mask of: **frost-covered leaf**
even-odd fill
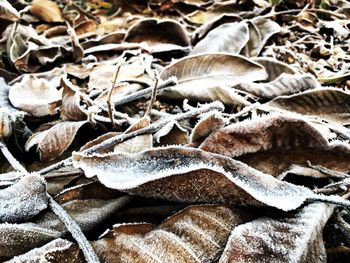
[[[90,141],[80,148],[79,151],[83,151],[94,146],[99,144],[106,140],[116,136],[122,133],[113,132],[109,132],[100,136],[95,139]],[[99,153],[105,153],[112,152],[114,148],[114,146],[112,146],[96,151]]]
[[[25,75],[21,81],[21,82],[16,83],[10,88],[9,95],[9,99],[13,106],[26,112],[35,117],[40,117],[48,115],[52,115],[56,114],[61,103],[61,92],[59,91],[46,80],[41,78],[38,78],[32,75]]]
[[[4,138],[10,136],[12,132],[12,126],[10,116],[6,111],[1,108],[0,109],[0,138]]]
[[[257,57],[253,59],[253,61],[263,65],[268,74],[268,81],[272,81],[279,77],[282,73],[294,75],[293,74],[297,73],[297,70],[287,64],[280,61],[279,60],[267,57]]]
[[[248,105],[247,101],[236,93],[231,87],[239,83],[246,81],[251,81],[264,80],[266,77],[266,73],[263,67],[252,61],[240,56],[221,53],[212,53],[208,54],[189,56],[179,60],[164,69],[161,75],[162,80],[173,76],[177,77],[178,82],[177,86],[172,87],[162,92],[162,96],[175,99],[181,99],[185,98],[202,101],[219,100],[227,104],[239,104]]]
[[[241,22],[227,23],[223,24],[209,32],[204,39],[197,43],[191,52],[192,55],[201,53],[218,52],[225,52],[235,54],[239,54],[241,50],[245,47],[249,39],[249,31],[246,20]]]
[[[316,165],[321,165],[331,169],[346,172],[350,171],[350,164],[346,161],[350,156],[350,146],[345,143],[335,142],[329,143],[328,139],[332,138],[333,134],[328,130],[327,126],[319,125],[313,123],[302,117],[296,115],[282,114],[273,114],[250,120],[245,121],[230,125],[219,130],[210,135],[200,146],[201,149],[239,159],[257,169],[276,176],[283,172],[292,164],[305,164],[307,160]]]
[[[206,114],[204,114],[198,122],[193,129],[191,133],[190,138],[191,143],[199,142],[204,139],[213,132],[220,128],[224,126],[226,122],[222,116],[220,112],[214,111],[215,112],[210,112]]]
[[[13,263],[24,262],[28,263],[43,262],[68,262],[81,263],[85,262],[80,252],[79,251],[79,247],[73,243],[67,240],[63,239],[56,239],[39,248],[35,248],[24,254],[17,256],[10,260],[5,263]]]
[[[314,203],[305,206],[298,211],[272,218],[259,218],[250,222],[240,225],[233,229],[224,252],[219,261],[220,263],[237,262],[260,262],[264,263],[273,262],[277,263],[292,262],[296,262],[305,263],[309,262],[316,263],[327,262],[327,258],[322,235],[323,228],[326,223],[333,212],[334,206],[321,203]]]
[[[190,46],[190,40],[188,34],[182,25],[177,22],[173,20],[169,20],[159,21],[155,19],[145,19],[137,23],[130,28],[127,33],[124,40],[128,42],[135,42],[139,43],[144,42],[148,43],[149,45],[153,45],[162,43],[166,44],[169,43],[181,46]]]
[[[20,17],[20,15],[16,9],[6,0],[1,0],[0,3],[0,18],[7,20],[13,21],[17,21]]]
[[[35,0],[31,3],[30,12],[33,14],[37,16],[42,20],[46,22],[62,22],[63,20],[62,16],[61,11],[57,5],[54,1],[46,0]]]
[[[79,92],[77,88],[67,79],[62,77],[61,82],[61,86],[63,86],[62,100],[61,115],[62,119],[65,120],[71,120],[75,121],[84,120],[88,117],[86,113],[82,108],[79,103],[80,101]]]
[[[145,135],[140,135],[122,142],[114,146],[114,152],[127,153],[136,153],[152,148],[153,143],[153,139],[151,134],[143,134]],[[129,133],[146,127],[150,125],[150,118],[146,116],[138,120],[125,131],[125,133]]]
[[[188,131],[182,127],[181,126],[178,122],[172,121],[171,121],[154,134],[154,138],[158,146],[159,145],[164,145],[162,146],[171,145],[183,145],[187,144],[189,140]]]
[[[66,121],[67,122],[62,122],[55,125],[49,129],[38,133],[33,134],[29,139],[26,145],[26,150],[35,145],[36,143],[39,151],[41,160],[49,161],[53,160],[62,154],[70,145],[73,141],[78,131],[87,121],[72,122]]]
[[[180,263],[185,262],[215,262],[219,257],[227,240],[231,230],[236,226],[247,220],[249,216],[239,210],[231,210],[223,206],[213,205],[215,206],[204,205],[189,207],[179,212],[163,222],[158,227],[150,224],[126,224],[116,225],[101,238],[93,243],[95,249],[100,258],[104,262],[176,262]]]
[[[13,185],[6,188],[0,191],[0,222],[22,222],[27,220],[38,214],[38,213],[47,208],[48,203],[46,195],[46,187],[45,182],[43,178],[37,175],[27,175]]]
[[[342,124],[350,124],[350,93],[339,89],[331,88],[318,88],[318,89],[306,91],[301,93],[289,96],[282,96],[275,99],[267,103],[266,105],[277,108],[298,113],[305,115],[312,115]]]
[[[290,184],[258,171],[240,162],[224,156],[210,153],[193,148],[173,147],[156,148],[133,155],[112,153],[103,155],[95,154],[87,156],[76,153],[73,158],[75,167],[83,169],[87,177],[97,176],[101,183],[110,188],[148,197],[162,198],[173,201],[188,202],[196,203],[201,202],[236,204],[269,205],[286,211],[298,208],[306,199],[315,197],[313,193],[306,188]]]
[[[32,223],[14,224],[4,223],[6,224],[0,224],[0,260],[3,261],[22,254],[25,253],[31,249],[41,246],[50,241],[59,237],[60,233],[59,232],[39,227]]]
[[[297,74],[293,75],[285,74],[283,73],[276,79],[271,82],[267,83],[242,83],[234,87],[247,92],[258,97],[269,99],[273,99],[279,96],[295,94],[296,93],[320,87],[320,85],[317,81],[314,76],[310,74],[298,75]]]

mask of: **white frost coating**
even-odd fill
[[[170,133],[172,129],[176,128],[183,132],[184,133],[188,134],[187,130],[180,126],[177,121],[172,120],[164,126],[157,132],[153,136],[156,141],[156,142],[160,143],[160,139],[165,136],[169,134]]]
[[[220,173],[225,176],[228,181],[242,189],[255,199],[262,203],[287,211],[298,208],[305,200],[314,196],[313,192],[306,188],[281,181],[269,175],[256,170],[243,163],[220,155],[209,153],[196,149],[184,147],[165,147],[146,151],[137,155],[120,154],[92,155],[75,158],[74,163],[75,167],[83,169],[87,177],[97,176],[101,183],[110,188],[126,191],[130,191],[146,183],[170,177],[204,169]],[[207,200],[205,191],[202,194],[203,198],[195,201],[219,202],[221,200]],[[213,177],[213,184],[215,184],[215,177]]]
[[[8,261],[5,262],[8,263],[13,263],[32,262],[49,263],[48,259],[45,256],[49,254],[57,252],[61,252],[62,253],[70,248],[73,244],[72,242],[62,239],[56,239],[39,248],[35,248],[24,254],[19,256],[17,256],[12,259]]]
[[[24,177],[17,183],[3,190],[0,190],[0,222],[16,222],[25,221],[36,215],[41,211],[47,208],[46,185],[44,179],[38,175],[31,174]]]
[[[236,227],[232,232],[224,252],[219,262],[221,263],[232,262],[258,262],[267,263],[271,262],[280,263],[288,262],[292,263],[305,262],[326,262],[326,255],[322,237],[322,230],[325,224],[333,212],[334,206],[321,203],[314,203],[304,207],[300,211],[282,218],[260,218],[248,223]]]

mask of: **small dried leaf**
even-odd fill
[[[36,215],[43,210],[47,208],[48,203],[46,195],[46,187],[45,182],[43,178],[37,175],[26,175],[18,182],[13,185],[6,188],[0,191],[0,222],[20,222],[25,221],[31,218]]]
[[[350,170],[350,164],[346,161],[350,156],[350,146],[345,143],[328,143],[328,139],[332,134],[328,131],[326,126],[317,126],[301,116],[282,114],[276,114],[234,124],[221,129],[209,136],[200,146],[201,149],[239,159],[257,169],[276,176],[283,172],[292,164],[305,164],[308,159],[311,163],[324,166],[328,168],[346,172]],[[321,130],[322,127],[327,129],[324,131]]]
[[[106,233],[100,240],[93,242],[94,247],[101,260],[105,262],[208,262],[215,262],[222,252],[223,247],[227,240],[231,229],[237,225],[247,220],[249,217],[240,210],[231,210],[222,206],[217,206],[203,205],[189,207],[179,212],[165,221],[157,227],[150,224],[126,224],[114,226],[114,229]]]
[[[247,92],[258,97],[269,99],[273,99],[278,96],[289,95],[308,90],[320,87],[320,85],[317,81],[314,76],[310,74],[296,75],[291,75],[282,73],[278,78],[271,82],[267,83],[242,83],[234,87]]]
[[[16,9],[6,0],[1,0],[0,3],[0,18],[11,21],[17,21],[20,17],[20,15]]]
[[[266,105],[277,108],[298,113],[305,115],[310,115],[317,116],[321,118],[342,124],[350,124],[350,93],[339,89],[331,88],[318,88],[320,89],[311,90],[307,91],[297,94],[289,96],[282,96],[277,98],[266,104]]]
[[[143,196],[167,199],[172,201],[189,202],[202,202],[236,204],[269,205],[286,211],[298,208],[306,199],[316,197],[309,189],[278,180],[271,176],[260,172],[240,162],[227,157],[202,151],[194,148],[178,147],[157,148],[132,155],[114,153],[102,155],[83,156],[77,153],[73,157],[74,166],[83,169],[87,177],[97,176],[101,183],[111,188]]]
[[[159,130],[158,132],[154,134],[154,138],[158,145],[166,146],[167,145],[184,145],[188,143],[189,139],[189,138],[187,130],[180,126],[181,125],[177,122],[171,121]]]
[[[61,82],[61,86],[63,86],[62,103],[61,112],[61,116],[63,120],[71,120],[75,121],[84,120],[88,117],[86,113],[79,104],[80,100],[78,89],[78,88],[73,85],[68,79],[62,77]]]
[[[20,109],[26,112],[35,117],[40,117],[48,115],[52,115],[56,114],[61,103],[61,93],[45,79],[37,78],[31,75],[25,75],[21,82],[16,83],[10,88],[9,95],[9,100],[15,107]]]
[[[242,97],[237,94],[231,87],[239,83],[246,81],[251,81],[264,80],[266,77],[266,73],[263,67],[245,58],[240,56],[221,53],[212,53],[208,54],[189,56],[179,60],[164,69],[161,75],[162,80],[173,76],[177,77],[178,85],[167,89],[162,92],[163,96],[172,98],[181,99],[185,98],[202,101],[219,100],[227,104],[239,104],[248,105],[249,103]]]
[[[41,19],[46,22],[62,22],[63,20],[62,16],[61,11],[55,2],[48,0],[35,0],[31,3],[30,12],[33,14],[37,16]]]
[[[233,262],[260,262],[264,263],[273,262],[279,263],[290,262],[298,262],[302,263],[313,262],[327,262],[326,257],[326,253],[322,236],[323,227],[326,223],[333,212],[334,206],[321,203],[314,203],[308,205],[296,212],[289,213],[285,216],[274,218],[260,218],[238,226],[233,230],[227,244],[224,252],[219,261],[220,263]]]
[[[247,43],[249,39],[249,30],[246,21],[242,21],[240,22],[230,23],[226,23],[214,29],[208,33],[204,39],[197,43],[191,52],[192,55],[201,53],[216,52],[225,52],[235,54],[239,54],[244,47]]]
[[[279,77],[280,75],[284,73],[293,75],[293,74],[297,73],[297,70],[287,64],[280,61],[279,60],[267,57],[257,57],[252,60],[262,65],[266,70],[268,74],[268,81],[272,81]]]
[[[8,263],[16,263],[20,262],[24,263],[45,262],[68,262],[81,263],[85,262],[80,252],[79,251],[79,247],[73,243],[69,241],[62,239],[56,239],[41,247],[32,249],[32,250],[22,255],[16,257],[11,260],[5,262]]]
[[[4,224],[0,224],[0,260],[3,261],[22,254],[25,253],[31,249],[41,246],[50,241],[59,237],[60,233],[55,231],[39,227],[34,224],[30,223],[16,224],[10,224],[6,223]]]
[[[10,116],[6,111],[1,108],[0,109],[0,138],[4,138],[10,136],[12,132],[12,126],[10,118]]]
[[[186,31],[182,25],[177,22],[172,20],[158,21],[155,19],[146,19],[142,20],[131,27],[127,33],[124,40],[128,42],[138,42],[136,43],[146,42],[150,45],[153,45],[161,43],[169,43],[181,46],[190,46],[190,40]]]
[[[70,145],[73,141],[78,131],[88,121],[73,122],[65,121],[67,122],[62,122],[55,125],[49,129],[45,131],[35,134],[27,141],[26,146],[26,150],[38,143],[38,148],[40,155],[41,160],[49,161],[53,160],[62,154]]]

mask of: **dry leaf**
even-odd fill
[[[59,237],[60,233],[55,231],[39,227],[32,223],[14,224],[4,223],[6,224],[0,224],[0,260],[3,261],[22,254],[25,253],[31,249],[36,247],[41,246],[50,241]]]
[[[2,0],[1,2],[0,0],[0,18],[11,21],[17,21],[20,17],[20,15],[16,9],[6,0]]]
[[[46,22],[62,22],[63,20],[61,12],[59,8],[55,2],[48,0],[35,0],[31,3],[30,12],[33,14],[37,16],[42,20]]]
[[[25,254],[16,257],[11,260],[5,262],[8,263],[28,262],[68,262],[81,263],[85,262],[82,256],[79,252],[79,247],[73,243],[69,241],[62,239],[56,239],[52,241],[41,247],[37,248],[31,250]]]
[[[317,198],[309,189],[278,180],[271,176],[260,172],[240,162],[227,157],[202,151],[194,148],[178,147],[172,147],[156,148],[133,155],[112,153],[103,155],[95,154],[88,156],[75,153],[73,157],[74,166],[82,169],[87,177],[97,176],[101,183],[110,188],[147,197],[161,198],[173,201],[199,203],[197,202],[237,204],[268,205],[287,211],[298,208],[308,198]]]
[[[246,21],[239,22],[231,23],[226,23],[217,27],[208,33],[205,38],[195,45],[190,54],[195,54],[213,52],[225,52],[235,54],[239,54],[241,50],[245,47],[249,39],[249,30]]]
[[[78,131],[87,121],[72,122],[66,121],[67,122],[62,122],[55,125],[49,129],[39,133],[33,134],[26,144],[26,150],[38,143],[38,148],[40,155],[41,160],[46,161],[54,160],[64,152],[70,145],[73,141]]]
[[[84,120],[87,118],[87,115],[80,105],[80,99],[78,87],[74,86],[67,78],[62,78],[61,81],[61,86],[63,86],[62,103],[61,112],[61,116],[63,120],[71,120],[75,121]]]
[[[192,206],[181,211],[171,217],[158,226],[147,224],[127,224],[117,225],[100,239],[94,242],[93,245],[102,262],[210,262],[214,262],[218,259],[227,240],[231,229],[250,218],[239,210],[231,210],[222,206],[217,206],[203,205],[201,206]]]
[[[230,88],[236,84],[246,81],[251,81],[264,80],[266,77],[266,73],[263,67],[245,58],[240,56],[221,53],[206,54],[190,56],[181,59],[167,67],[162,71],[161,78],[164,80],[172,76],[177,77],[178,85],[170,88],[161,93],[164,97],[180,99],[185,98],[202,101],[219,100],[227,104],[241,104],[245,105],[249,104],[245,99],[237,94],[234,90]]]
[[[245,91],[255,96],[268,99],[273,99],[278,96],[289,95],[316,88],[320,87],[320,85],[312,74],[305,74],[301,75],[297,74],[293,75],[282,73],[280,76],[271,82],[267,83],[242,83],[234,87],[237,89]]]
[[[188,131],[182,127],[181,126],[178,122],[172,121],[162,127],[158,132],[156,132],[153,136],[158,145],[166,146],[167,145],[183,145],[187,144],[189,140]]]
[[[201,149],[208,151],[217,153],[236,158],[248,164],[257,169],[276,176],[283,172],[292,164],[305,164],[307,160],[312,163],[324,166],[330,169],[346,172],[350,171],[350,164],[346,161],[350,156],[350,146],[346,143],[335,142],[329,143],[327,138],[332,138],[332,133],[328,130],[326,126],[321,126],[311,122],[304,118],[296,115],[280,114],[274,114],[230,125],[215,132],[206,139],[200,146]],[[321,130],[322,127],[325,131]]]
[[[273,262],[277,263],[292,262],[298,262],[302,263],[313,262],[327,262],[326,257],[326,253],[322,236],[323,227],[326,223],[333,212],[334,206],[321,203],[314,203],[306,206],[295,212],[290,212],[289,214],[275,218],[259,218],[251,222],[240,225],[234,228],[228,241],[224,252],[219,261],[220,263],[233,262],[260,262],[264,263]]]
[[[338,89],[332,88],[319,88],[312,90],[306,91],[301,93],[289,96],[282,96],[275,99],[267,103],[266,105],[277,108],[298,113],[305,115],[310,115],[317,116],[321,118],[342,124],[350,124],[350,96],[349,92]]]
[[[25,75],[21,81],[21,82],[16,83],[10,88],[9,95],[9,99],[13,106],[26,112],[35,117],[40,117],[48,115],[52,115],[56,114],[61,103],[61,92],[59,91],[46,80],[30,75]]]
[[[267,57],[257,57],[252,60],[262,65],[266,70],[268,74],[268,81],[272,81],[279,77],[280,75],[284,73],[293,75],[293,74],[297,73],[297,70],[287,64],[275,59]]]
[[[46,187],[45,182],[43,178],[37,175],[27,175],[13,185],[1,190],[0,191],[0,222],[21,222],[29,220],[43,210],[47,208],[48,203],[46,195]]]

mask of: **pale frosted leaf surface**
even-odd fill
[[[121,208],[126,205],[129,199],[127,196],[108,200],[96,199],[79,199],[70,201],[65,203],[61,205],[63,208],[80,227],[84,232],[92,230],[107,219],[114,213]],[[33,222],[39,226],[45,228],[57,231],[64,235],[67,231],[63,223],[57,217],[54,213],[50,211],[36,218]]]
[[[76,121],[85,120],[87,117],[87,115],[83,108],[79,105],[80,99],[78,87],[74,86],[68,79],[62,77],[61,81],[61,85],[63,88],[62,99],[61,116],[63,120],[69,120]]]
[[[260,43],[259,48],[255,51],[257,52],[250,55],[259,55],[259,54],[266,44],[269,39],[274,35],[280,32],[282,30],[281,29],[280,25],[270,19],[263,18],[259,17],[256,18],[252,20],[252,22],[257,28],[259,32],[260,38]]]
[[[48,203],[46,195],[46,185],[44,179],[37,175],[26,175],[16,183],[0,191],[0,222],[21,222],[26,221],[36,215],[43,210],[47,208]]]
[[[38,148],[40,155],[41,160],[49,161],[53,160],[62,154],[70,145],[73,141],[78,131],[83,125],[87,123],[87,121],[72,122],[66,121],[67,122],[62,122],[55,125],[47,131],[41,140],[38,144]]]
[[[18,11],[6,0],[2,0],[1,2],[0,0],[0,18],[11,21],[17,21],[20,17],[20,15]]]
[[[330,88],[320,88],[318,89],[310,90],[297,94],[289,96],[284,96],[278,97],[271,101],[266,104],[266,105],[293,112],[299,113],[305,115],[310,115],[317,116],[321,118],[342,124],[350,124],[350,94],[348,91],[344,91],[340,89]]]
[[[269,99],[273,99],[279,96],[295,94],[307,90],[309,90],[320,87],[320,85],[317,81],[313,75],[309,74],[299,75],[300,74],[291,75],[282,73],[279,77],[271,82],[267,83],[243,83],[234,87],[247,92],[258,97]]]
[[[5,263],[17,263],[21,262],[30,263],[35,263],[39,262],[44,263],[56,262],[67,263],[72,262],[77,263],[81,263],[85,262],[82,257],[79,253],[79,249],[78,246],[67,240],[58,238],[52,241],[41,247],[33,249],[30,251],[22,255],[13,258]]]
[[[264,80],[267,76],[265,69],[260,65],[248,59],[238,55],[232,55],[225,53],[211,53],[207,54],[189,56],[179,60],[165,68],[161,75],[162,80],[174,76],[179,80],[177,85],[166,90],[161,93],[164,97],[176,99],[182,99],[186,98],[198,101],[219,100],[227,104],[231,104],[248,105],[247,101],[236,93],[231,87],[239,83],[246,81],[253,81]]]
[[[61,92],[59,91],[46,80],[30,75],[25,75],[21,81],[21,82],[16,83],[10,88],[9,95],[9,99],[13,106],[28,113],[33,116],[40,117],[48,115],[52,115],[56,114],[61,103]]]
[[[4,78],[0,77],[0,106],[2,110],[7,112],[13,116],[13,117],[18,116],[22,116],[26,113],[22,111],[20,111],[14,107],[13,106],[10,101],[9,98],[9,91],[11,87],[8,85],[7,84]]]
[[[235,54],[239,54],[241,50],[245,47],[249,39],[249,31],[246,20],[240,22],[230,23],[226,23],[217,27],[208,33],[204,39],[197,43],[191,52],[192,55],[196,54],[214,52],[225,52]]]
[[[265,205],[272,206],[287,211],[297,208],[308,198],[313,197],[312,192],[306,188],[294,185],[278,180],[271,176],[258,171],[240,162],[227,157],[192,148],[174,147],[155,148],[135,155],[121,154],[114,154],[82,156],[77,153],[74,156],[74,163],[75,167],[83,169],[87,177],[97,176],[101,183],[108,187],[147,197],[153,197],[182,202],[215,202],[231,204],[240,204]]]
[[[332,134],[327,127],[323,125],[324,129],[320,129],[320,126],[312,123],[305,118],[296,115],[284,114],[272,114],[230,125],[219,130],[211,134],[199,147],[204,150],[236,158],[248,164],[257,169],[276,176],[288,169],[291,164],[305,164],[307,160],[312,163],[324,166],[328,168],[346,172],[350,170],[349,162],[345,161],[350,158],[350,147],[347,143],[335,142],[329,143],[327,139],[332,138]]]
[[[280,217],[272,218],[260,218],[244,224],[240,225],[233,230],[227,244],[224,252],[220,259],[219,263],[234,262],[259,262],[266,263],[271,262],[282,263],[286,262],[295,263],[316,263],[327,262],[326,257],[326,253],[322,236],[323,227],[326,223],[333,212],[334,206],[321,203],[314,203],[305,206],[299,210]]]
[[[0,225],[0,260],[3,261],[12,257],[20,255],[36,247],[41,246],[54,239],[58,238],[61,234],[59,232],[40,227],[30,223],[14,224],[5,223]]]
[[[166,220],[158,226],[154,226],[149,224],[128,224],[116,225],[113,230],[106,233],[102,238],[97,241],[93,242],[94,247],[100,258],[105,262],[189,262],[213,262],[218,259],[229,236],[231,229],[249,219],[249,216],[240,210],[231,210],[223,206],[213,205],[202,205],[189,207],[177,213]]]

